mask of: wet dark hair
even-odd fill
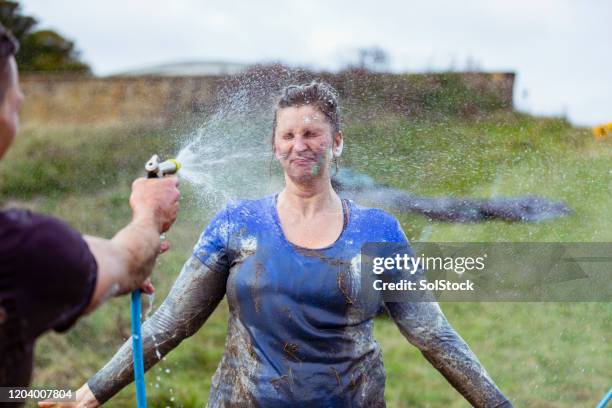
[[[274,114],[272,138],[272,145],[274,141],[274,135],[277,124],[277,116],[278,110],[289,107],[297,107],[307,105],[311,105],[315,107],[324,114],[327,120],[330,124],[334,132],[339,132],[341,128],[339,101],[338,93],[329,83],[313,81],[309,84],[295,85],[289,85],[282,90],[280,96],[277,101]]]
[[[0,102],[3,102],[5,94],[8,88],[10,79],[8,71],[9,59],[17,53],[19,49],[19,44],[12,34],[0,24]]]

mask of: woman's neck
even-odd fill
[[[318,213],[331,211],[334,212],[341,207],[341,203],[340,199],[332,187],[331,182],[328,178],[317,180],[310,183],[298,184],[287,178],[285,187],[278,196],[278,209],[286,208],[290,209],[292,213],[301,217],[308,218]]]

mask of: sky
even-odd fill
[[[75,41],[83,59],[92,66],[95,74],[104,75],[166,63],[189,61],[282,62],[294,66],[333,70],[349,62],[357,49],[376,46],[385,50],[389,56],[389,69],[395,72],[415,72],[461,70],[476,67],[484,71],[511,71],[516,73],[515,108],[537,115],[566,116],[574,125],[589,126],[612,122],[612,0],[447,0],[411,1],[309,0],[305,1],[277,0],[258,1],[204,0],[147,1],[135,0],[80,1],[76,0],[28,0],[22,4],[23,11],[40,20],[39,28],[50,28]]]

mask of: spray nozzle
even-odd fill
[[[156,177],[160,178],[166,175],[174,174],[178,172],[182,165],[175,159],[169,159],[165,161],[161,161],[158,155],[154,154],[145,165],[145,169],[148,175],[148,178],[152,178]]]

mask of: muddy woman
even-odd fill
[[[285,187],[280,193],[255,200],[244,200],[229,204],[215,216],[203,233],[165,301],[143,327],[145,369],[150,368],[182,341],[199,330],[226,294],[230,313],[224,354],[212,379],[208,407],[384,407],[385,372],[380,348],[373,336],[373,320],[383,306],[404,335],[468,402],[477,407],[511,407],[510,403],[498,388],[468,346],[449,324],[436,302],[384,303],[381,298],[360,296],[359,263],[361,246],[367,242],[408,242],[397,219],[382,210],[360,206],[337,195],[331,184],[334,160],[342,154],[343,142],[337,92],[329,85],[319,81],[285,88],[277,101],[273,125],[272,151],[284,171]],[[133,380],[131,344],[130,338],[108,363],[79,390],[78,398],[86,406],[97,406],[109,400]]]

